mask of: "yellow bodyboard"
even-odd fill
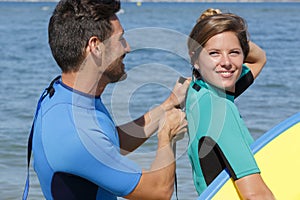
[[[270,135],[274,132],[279,131],[276,129],[285,129],[279,133],[275,133],[276,136],[259,148],[255,154],[256,161],[261,171],[261,174],[264,180],[275,196],[279,200],[300,200],[300,188],[299,184],[300,178],[300,113],[299,113],[283,123],[285,127],[279,126],[271,131],[271,133],[265,133]],[[211,192],[204,191],[207,193],[200,196],[198,200],[206,199],[221,200],[239,200],[240,198],[232,180],[228,177],[224,185],[219,187],[221,188]],[[219,181],[217,177],[212,183],[212,187],[219,184],[214,183]],[[257,142],[264,142],[262,140]],[[224,175],[225,171],[221,174]]]

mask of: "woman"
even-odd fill
[[[193,169],[194,184],[198,193],[201,194],[205,189],[223,169],[227,169],[233,179],[242,199],[274,199],[273,194],[264,182],[249,146],[254,141],[240,116],[237,108],[234,104],[234,99],[244,91],[251,85],[253,81],[258,75],[265,64],[266,58],[264,51],[253,43],[248,41],[248,35],[245,21],[239,16],[232,14],[222,14],[219,10],[209,9],[200,17],[190,34],[188,42],[189,53],[191,57],[191,61],[193,66],[193,79],[187,94],[186,109],[190,141],[188,152]]]

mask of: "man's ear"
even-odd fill
[[[99,37],[94,36],[89,39],[88,44],[86,48],[86,53],[90,55],[94,62],[97,66],[102,66],[103,64],[103,63],[104,47],[103,43],[97,38]]]
[[[101,44],[100,40],[96,37],[94,36],[90,38],[88,42],[88,47],[90,52],[97,56],[101,56],[102,52],[101,47],[100,48]]]

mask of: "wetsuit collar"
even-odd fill
[[[234,102],[234,100],[235,94],[231,92],[224,90],[223,90],[212,85],[206,82],[205,82],[201,79],[194,79],[192,83],[193,85],[196,84],[201,87],[205,88],[210,91],[214,94],[227,99],[233,102]],[[193,87],[194,89],[194,86]]]

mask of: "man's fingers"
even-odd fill
[[[178,80],[178,83],[185,84],[189,84],[191,82],[192,78],[190,77],[185,78],[185,77],[180,76]]]
[[[178,80],[179,83],[184,84],[184,83],[187,79],[181,76],[180,76]]]

